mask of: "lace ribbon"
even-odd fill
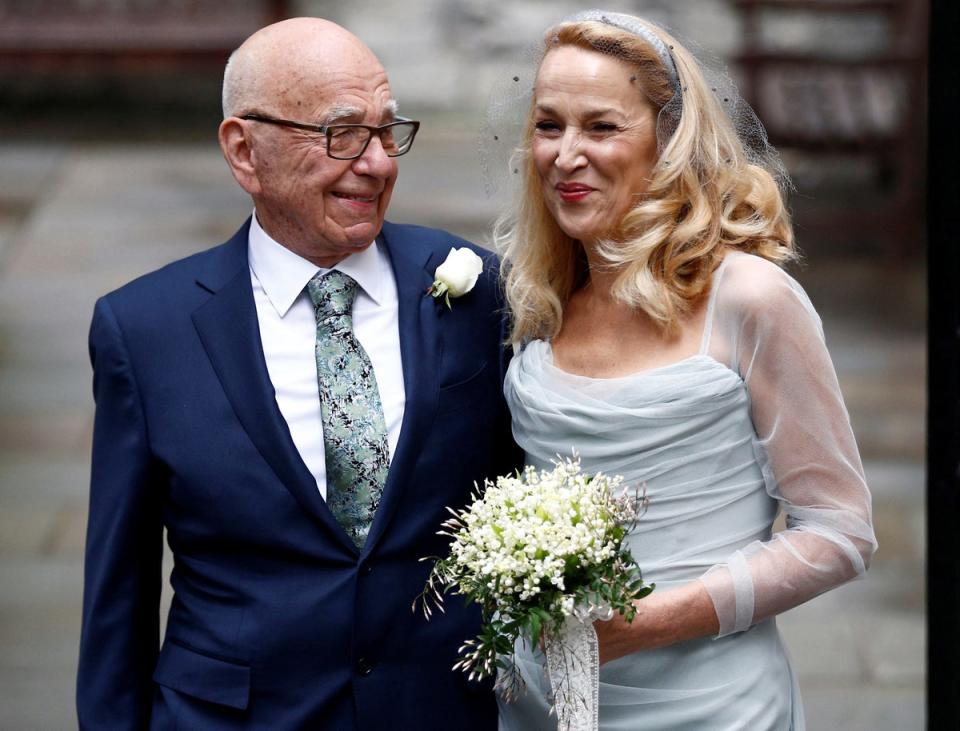
[[[557,716],[559,731],[598,731],[599,655],[598,639],[593,626],[594,619],[610,620],[612,609],[593,607],[588,609],[574,611],[574,615],[567,617],[559,632],[550,634],[545,637],[547,672],[552,690],[552,704]]]

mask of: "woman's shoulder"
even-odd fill
[[[718,301],[744,314],[775,310],[785,306],[795,306],[798,300],[806,305],[808,301],[802,287],[782,268],[774,262],[757,255],[735,250],[726,254],[718,271],[717,294]]]
[[[762,294],[770,289],[781,286],[792,279],[786,271],[775,262],[758,255],[738,250],[731,250],[726,253],[720,266],[723,271],[723,276],[728,286],[734,282],[740,288],[745,290],[745,294]]]
[[[757,255],[739,251],[730,251],[724,258],[715,283],[717,289],[715,306],[719,313],[726,313],[741,321],[773,321],[783,323],[799,318],[812,318],[819,323],[819,317],[802,286],[776,263]]]

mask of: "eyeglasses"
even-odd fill
[[[377,126],[358,124],[345,124],[315,125],[274,118],[260,114],[253,113],[240,116],[240,119],[254,121],[305,130],[325,136],[328,157],[341,160],[349,160],[362,157],[374,133],[378,133],[383,149],[388,157],[397,157],[409,151],[420,125],[419,121],[400,118],[393,122]]]

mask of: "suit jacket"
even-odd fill
[[[98,300],[90,333],[96,407],[77,708],[83,729],[494,729],[496,707],[489,685],[474,684],[452,668],[459,645],[478,630],[479,613],[452,596],[446,612],[428,621],[411,607],[432,565],[419,559],[444,554],[447,543],[436,534],[448,506],[465,505],[476,482],[511,470],[520,464],[501,390],[505,364],[496,257],[443,231],[385,223],[380,239],[388,251],[398,286],[400,339],[406,401],[401,433],[380,505],[364,548],[358,551],[331,514],[296,449],[275,400],[262,351],[247,259],[248,222],[229,242],[143,277]],[[451,246],[470,246],[485,258],[485,269],[473,291],[454,301],[452,311],[425,293]],[[158,611],[163,528],[174,557],[172,604],[161,648]]]

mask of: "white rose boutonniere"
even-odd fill
[[[435,270],[434,281],[427,292],[436,299],[443,298],[448,308],[451,308],[450,298],[456,298],[464,295],[472,290],[483,268],[483,261],[478,255],[468,248],[451,248],[444,262]]]

